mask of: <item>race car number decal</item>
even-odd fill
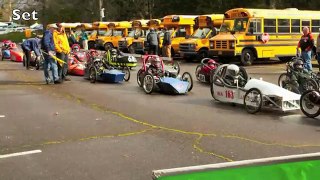
[[[230,90],[226,90],[225,92],[226,98],[230,99],[234,99],[234,92]]]

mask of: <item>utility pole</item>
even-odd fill
[[[104,8],[102,8],[102,0],[99,0],[99,7],[100,17],[100,21],[102,21],[104,17]]]

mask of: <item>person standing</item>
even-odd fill
[[[319,72],[320,70],[320,27],[319,30],[319,34],[317,38],[316,54],[316,56],[318,58],[316,58],[318,62],[319,68]]]
[[[81,40],[80,41],[82,42],[82,46],[84,50],[88,50],[88,36],[86,32],[84,27],[82,27],[81,34],[80,33],[80,38]]]
[[[162,43],[163,55],[164,56],[171,58],[171,35],[169,30],[165,27],[164,29],[165,31],[163,41]]]
[[[304,27],[303,30],[303,34],[298,44],[297,49],[297,54],[299,54],[299,47],[301,50],[301,55],[304,62],[304,68],[309,71],[312,71],[312,64],[311,62],[312,50],[314,46],[314,39],[308,27]]]
[[[58,29],[54,31],[53,36],[54,43],[56,52],[56,57],[65,62],[63,63],[59,63],[58,68],[58,72],[60,80],[61,81],[65,80],[66,81],[70,81],[71,79],[67,77],[68,65],[68,55],[70,52],[70,48],[67,36],[64,29],[60,23],[55,24],[57,25]]]
[[[39,59],[41,54],[40,53],[40,39],[36,37],[37,38],[30,38],[24,41],[21,46],[26,58],[26,62],[25,63],[27,71],[29,69],[33,70],[30,67],[31,55],[31,51],[35,51],[34,52],[36,56],[36,59]]]
[[[149,45],[149,54],[158,55],[159,39],[158,35],[155,31],[154,28],[151,28],[149,33],[147,37],[147,41]]]
[[[50,26],[48,30],[45,31],[42,42],[42,48],[45,53],[44,54],[44,74],[47,85],[48,84],[52,82],[56,84],[59,83],[60,83],[58,73],[58,68],[57,63],[53,58],[52,56],[55,56],[55,47],[53,37],[53,33],[55,29],[55,27],[54,26]],[[50,77],[49,73],[50,69],[52,72],[52,80]]]

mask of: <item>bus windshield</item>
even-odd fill
[[[238,18],[234,19],[230,19],[224,20],[224,21],[221,26],[220,31],[221,32],[228,32],[232,31],[239,32],[245,32],[247,27],[248,19],[249,18]]]
[[[207,36],[210,31],[210,29],[208,28],[198,28],[191,37],[193,38],[197,38],[201,39],[207,37]]]
[[[131,31],[128,35],[128,37],[143,37],[145,34],[143,30],[141,29],[135,29]]]

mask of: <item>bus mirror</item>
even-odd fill
[[[254,29],[252,27],[249,29],[249,33],[252,34],[254,33]]]

